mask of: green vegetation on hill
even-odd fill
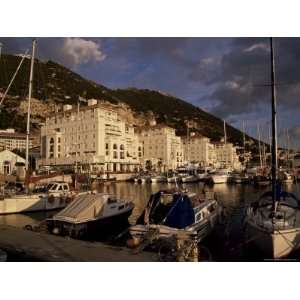
[[[141,112],[153,111],[158,123],[164,123],[176,129],[177,133],[182,135],[187,134],[186,121],[192,121],[193,128],[201,134],[207,136],[216,141],[223,137],[223,121],[193,105],[175,97],[170,96],[157,91],[133,88],[112,90],[94,82],[85,79],[63,66],[51,61],[44,61],[36,60],[35,67],[33,97],[45,101],[50,98],[57,103],[66,104],[75,104],[78,100],[78,96],[82,96],[88,99],[92,98],[105,100],[114,103],[123,102],[129,105],[134,111]],[[30,61],[26,58],[21,68],[9,93],[13,100],[5,101],[1,114],[0,121],[0,128],[15,127],[16,129],[24,131],[25,127],[24,115],[19,114],[17,109],[19,101],[25,98],[28,92],[28,82]],[[17,56],[3,54],[0,60],[0,92],[4,92],[21,58]],[[234,143],[242,144],[242,133],[238,130],[228,125],[227,130],[228,140]]]

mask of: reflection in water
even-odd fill
[[[213,186],[206,186],[202,183],[192,183],[179,186],[193,192],[201,193],[203,189],[212,190],[216,193],[217,198],[224,208],[225,219],[223,220],[223,224],[219,226],[214,234],[207,238],[204,244],[209,248],[212,253],[214,260],[223,261],[237,261],[241,260],[250,261],[261,260],[264,258],[254,249],[249,249],[244,247],[244,236],[243,219],[245,208],[249,202],[257,200],[263,192],[267,191],[269,187],[256,188],[251,185],[218,184]],[[144,209],[151,194],[163,189],[174,188],[175,184],[158,183],[156,184],[142,184],[121,182],[105,186],[99,189],[100,192],[106,192],[114,194],[121,198],[134,201],[135,207],[129,221],[133,225]],[[57,212],[46,212],[48,213],[38,212],[40,213],[21,214],[0,216],[0,223],[19,227],[23,227],[28,224],[36,224],[48,217],[49,217]],[[284,186],[285,191],[294,192],[299,199],[300,197],[300,186],[292,184]]]

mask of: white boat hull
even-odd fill
[[[264,253],[268,256],[265,258],[272,258],[276,259],[288,256],[292,252],[300,248],[300,228],[280,230],[273,232],[268,231],[253,224],[248,223],[247,230],[248,239],[251,240],[253,239],[253,244]]]
[[[9,198],[5,198],[2,200],[0,200],[0,215],[7,214],[20,213],[29,212],[42,211],[46,211],[53,210],[66,207],[67,201],[66,197],[49,197],[44,194],[35,194],[31,195],[16,195]]]
[[[213,183],[215,184],[226,183],[228,182],[228,176],[218,175],[213,175],[211,178]]]
[[[151,182],[154,183],[166,182],[166,178],[162,177],[163,178],[151,178]]]
[[[197,182],[200,180],[196,177],[189,177],[185,178],[182,178],[182,182],[185,183],[192,183]]]

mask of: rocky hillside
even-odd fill
[[[223,135],[223,121],[193,105],[180,99],[157,91],[132,88],[113,90],[89,80],[85,79],[63,66],[52,61],[42,61],[36,60],[35,66],[32,113],[32,126],[37,132],[45,114],[57,109],[64,104],[76,104],[79,96],[88,99],[92,98],[97,99],[114,106],[117,105],[119,112],[128,118],[138,126],[150,123],[154,120],[158,123],[164,123],[175,128],[178,134],[183,135],[187,132],[187,120],[192,131],[197,131],[201,134],[207,136],[216,141],[220,139]],[[25,100],[28,93],[29,59],[26,58],[9,92],[9,97],[5,100],[0,117],[0,128],[14,127],[20,131],[24,131],[25,127],[25,116],[27,104]],[[9,55],[2,55],[0,62],[0,93],[3,93],[9,82],[21,58],[17,56]],[[238,130],[228,125],[227,130],[228,140],[234,143],[242,144],[242,133]]]

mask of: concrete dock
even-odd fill
[[[115,247],[96,242],[89,242],[64,238],[43,233],[34,232],[21,229],[12,226],[0,225],[0,248],[8,253],[15,257],[31,259],[35,261],[64,262],[80,261],[91,262],[151,262],[158,260],[157,254],[148,252],[142,252],[135,254],[129,249],[122,247]]]

